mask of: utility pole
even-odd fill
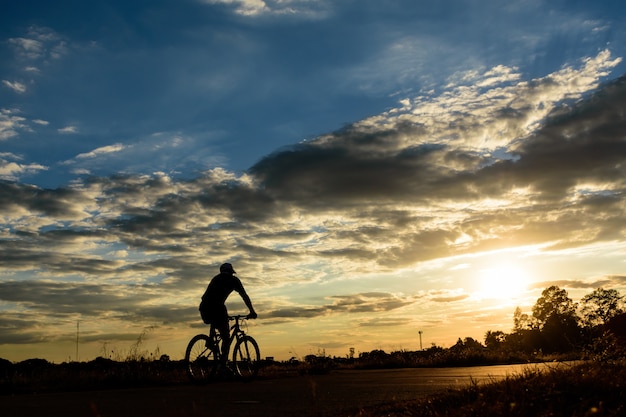
[[[422,343],[422,332],[423,334],[422,330],[419,330],[418,333],[419,333],[420,343],[420,351],[423,350]]]

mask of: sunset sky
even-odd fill
[[[448,347],[466,336],[482,341],[487,330],[511,331],[515,306],[528,312],[546,286],[559,285],[576,301],[599,286],[626,294],[626,8],[623,1],[470,0],[283,0],[21,1],[3,2],[0,27],[0,357],[14,361],[37,357],[56,362],[124,355],[142,334],[142,349],[180,359],[190,337],[206,329],[197,310],[202,293],[222,262],[233,262],[260,316],[247,329],[258,340],[262,355],[283,359],[321,353],[345,357],[350,352],[413,350],[433,345]],[[235,293],[228,303],[231,313],[248,312]]]

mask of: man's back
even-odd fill
[[[234,290],[241,294],[244,290],[241,281],[236,276],[225,273],[220,273],[213,278],[207,288],[202,298],[202,300],[210,305],[217,305],[219,304],[223,305],[230,294]]]

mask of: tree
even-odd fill
[[[513,318],[514,324],[514,328],[512,333],[505,336],[505,346],[510,350],[531,353],[541,348],[540,338],[540,332],[537,325],[536,320],[531,317],[527,314],[522,312],[521,307],[516,307]]]
[[[581,312],[583,321],[587,327],[592,327],[606,324],[611,318],[624,313],[623,303],[624,297],[620,295],[618,291],[613,289],[607,290],[601,288],[597,288],[591,293],[583,297],[581,301]]]
[[[546,321],[541,330],[542,349],[546,352],[567,352],[576,348],[581,339],[581,333],[577,316],[565,314],[552,314]]]
[[[568,296],[567,291],[555,286],[550,286],[543,291],[541,296],[533,307],[532,312],[533,317],[537,322],[537,323],[541,330],[552,316],[559,316],[578,319],[576,313],[577,305]]]
[[[514,332],[518,333],[523,330],[527,330],[533,327],[530,319],[528,314],[523,313],[520,307],[516,307],[514,314]]]
[[[484,349],[484,347],[480,342],[476,340],[471,337],[466,337],[464,340],[464,347],[470,350],[480,350]]]
[[[485,348],[482,344],[471,337],[467,337],[463,340],[459,337],[455,345],[450,348],[453,351],[479,351]]]
[[[563,290],[556,286],[550,286],[543,291],[541,296],[533,307],[532,310],[533,317],[536,321],[542,337],[542,347],[545,351],[560,352],[564,352],[573,349],[580,340],[581,336],[576,313],[577,304],[572,301],[568,296],[567,291]]]
[[[485,345],[487,349],[492,350],[498,350],[506,339],[506,334],[502,331],[493,331],[489,330],[485,335]]]

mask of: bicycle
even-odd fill
[[[198,334],[191,339],[187,347],[185,357],[185,365],[188,376],[193,383],[206,383],[217,377],[221,362],[221,348],[222,338],[215,328],[211,325],[209,334]],[[232,350],[232,361],[226,365],[235,376],[244,381],[251,381],[257,376],[260,362],[260,353],[258,345],[254,338],[246,334],[241,325],[249,317],[242,315],[229,316],[229,321],[234,320],[229,337]]]

